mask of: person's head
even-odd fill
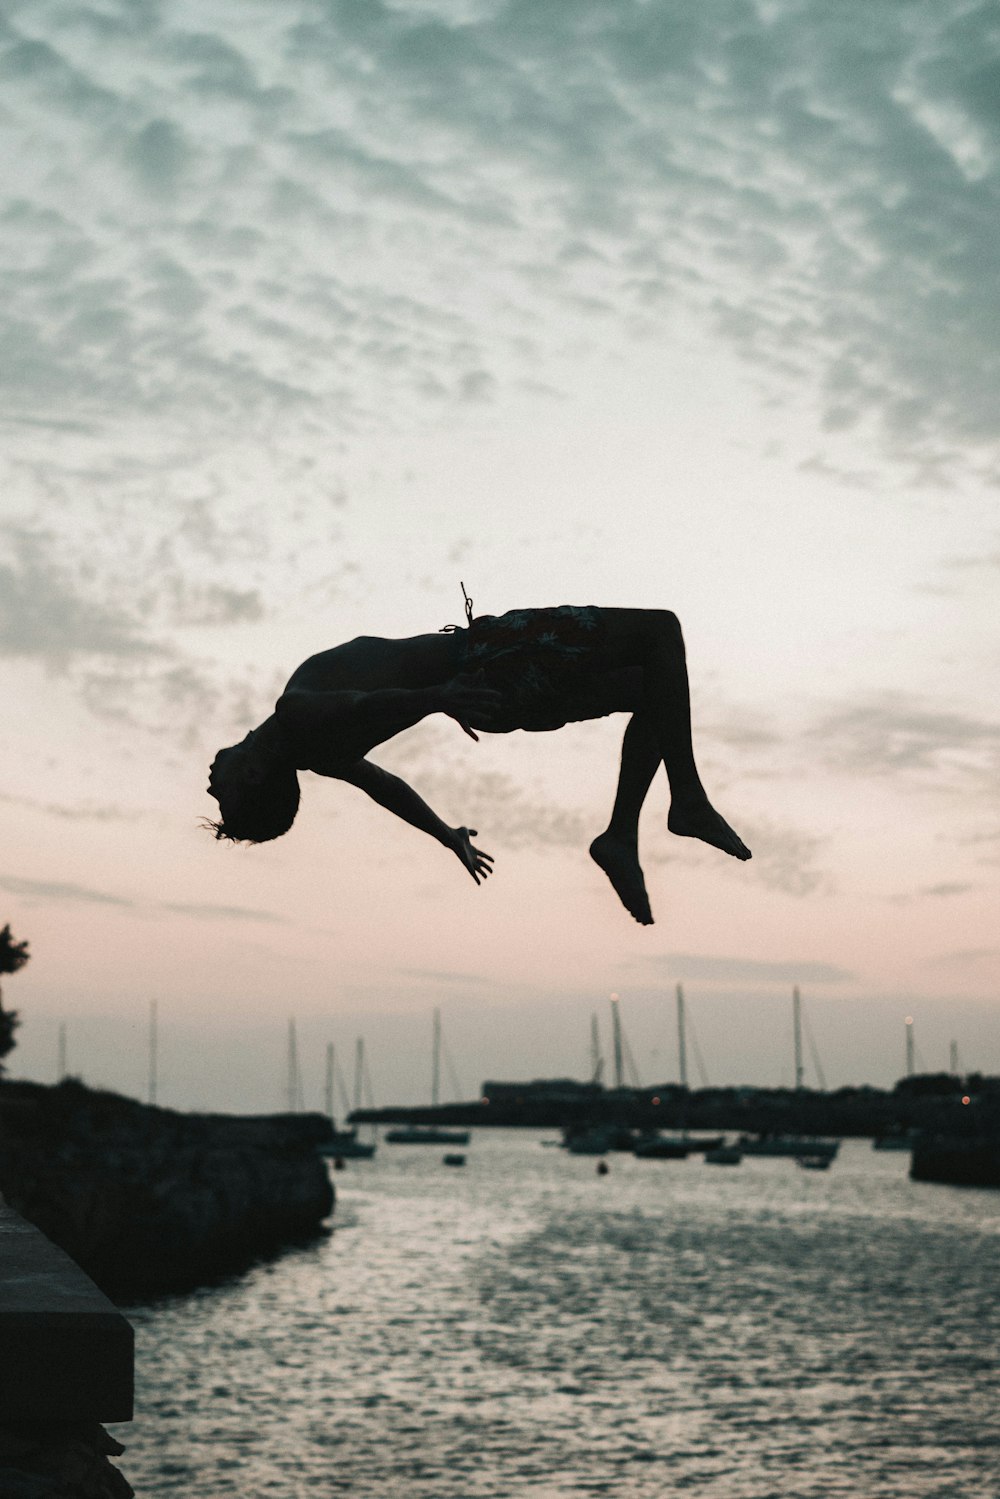
[[[298,808],[300,793],[297,775],[293,764],[258,753],[252,732],[241,744],[219,750],[211,767],[208,792],[218,801],[221,817],[218,821],[207,821],[206,825],[216,838],[239,842],[261,843],[281,836],[291,828]]]

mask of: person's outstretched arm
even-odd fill
[[[411,825],[428,834],[454,853],[478,884],[492,872],[493,857],[473,846],[471,838],[477,836],[476,830],[464,827],[453,828],[444,823],[428,805],[406,782],[363,759],[337,773],[337,777],[359,787],[376,802]]]

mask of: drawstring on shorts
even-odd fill
[[[462,589],[466,619],[466,627],[471,628],[473,621],[473,599],[466,593],[464,582],[459,582]],[[461,627],[453,624],[449,624],[441,628],[438,633],[453,633],[458,631]]]

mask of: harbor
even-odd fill
[[[446,1171],[434,1149],[388,1148],[340,1173],[333,1235],[195,1296],[129,1306],[140,1373],[134,1424],[112,1430],[128,1445],[123,1464],[138,1494],[297,1498],[310,1492],[424,1499],[548,1499],[597,1492],[623,1499],[655,1499],[685,1489],[727,1499],[772,1493],[804,1499],[936,1499],[944,1493],[988,1495],[996,1472],[995,1245],[1000,1226],[1000,1196],[911,1182],[905,1154],[872,1151],[869,1140],[845,1141],[834,1170],[812,1175],[781,1159],[746,1159],[737,1172],[715,1170],[698,1156],[677,1167],[615,1154],[601,1177],[593,1160],[542,1147],[548,1131],[475,1131],[464,1171]]]
[[[703,1087],[691,1088],[688,1069],[689,1011],[682,984],[675,985],[678,1080],[642,1085],[622,1018],[620,995],[610,995],[612,1074],[608,1087],[603,1082],[606,1067],[597,1012],[590,1018],[590,1079],[554,1078],[518,1082],[486,1080],[475,1100],[441,1101],[442,1026],[440,1008],[433,1008],[430,1103],[360,1106],[365,1073],[363,1040],[357,1041],[352,1127],[387,1125],[386,1144],[466,1145],[473,1130],[546,1127],[560,1131],[560,1142],[570,1154],[603,1157],[611,1152],[630,1153],[643,1160],[680,1161],[699,1154],[711,1165],[738,1166],[745,1157],[790,1158],[806,1170],[826,1171],[834,1164],[844,1137],[870,1137],[875,1150],[909,1152],[913,1174],[920,1179],[970,1186],[1000,1186],[1000,1079],[976,1073],[960,1074],[957,1044],[951,1042],[948,1073],[917,1073],[912,1016],[905,1022],[906,1072],[890,1090],[866,1085],[829,1089],[798,986],[791,991],[791,1027],[794,1079],[793,1088],[709,1087],[700,1050],[695,1046]],[[803,1039],[807,1039],[817,1086],[807,1086]],[[332,1123],[332,1048],[327,1051],[327,1104]],[[297,1078],[296,1064],[290,1051],[290,1076]]]
[[[1000,1499],[997,1250],[1000,1243],[1000,758],[996,373],[1000,365],[1000,29],[995,6],[749,0],[529,4],[522,0],[19,2],[0,26],[4,389],[0,577],[0,1499]]]

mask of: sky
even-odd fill
[[[615,991],[642,1081],[677,1077],[673,988],[683,981],[705,1077],[713,1083],[791,1083],[791,987],[797,983],[826,1083],[891,1085],[903,1072],[908,1014],[922,1069],[946,1069],[953,1040],[964,1068],[1000,1072],[997,394],[1000,365],[1000,15],[988,3],[761,0],[425,0],[197,0],[10,1],[0,22],[0,382],[0,670],[0,912],[33,959],[3,990],[23,1019],[11,1074],[54,1080],[62,1026],[69,1071],[143,1097],[151,1002],[159,1020],[158,1098],[175,1107],[282,1108],[288,1019],[297,1019],[306,1103],[319,1106],[326,1043],[349,1065],[362,1036],[378,1102],[427,1101],[432,1008],[440,1006],[457,1088],[473,1097],[483,1079],[588,1074],[590,1019]],[[343,785],[304,775],[302,811],[288,836],[257,849],[220,846],[200,828],[210,759],[266,716],[298,661],[357,634],[412,635],[462,621],[462,582],[481,613],[562,603],[674,609],[686,632],[698,765],[713,800],[755,851],[749,865],[666,833],[666,780],[654,781],[640,837],[656,925],[635,926],[585,852],[611,810],[623,718],[470,742],[449,719],[429,718],[372,757],[411,782],[448,823],[474,826],[497,871],[478,889],[448,852]]]

